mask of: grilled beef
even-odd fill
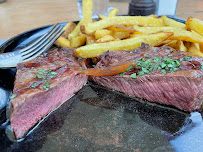
[[[110,76],[96,76],[92,77],[95,82],[111,89],[122,92],[130,96],[135,97],[142,98],[152,102],[173,106],[185,111],[192,111],[200,109],[203,99],[203,57],[188,57],[191,55],[185,52],[177,51],[167,47],[158,48],[154,47],[144,44],[142,47],[134,51],[129,52],[119,51],[109,51],[105,53],[99,57],[99,61],[96,66],[98,68],[103,68],[118,65],[118,64],[133,61],[143,62],[148,61],[153,64],[155,62],[155,58],[160,60],[167,59],[170,61],[171,59],[178,64],[178,68],[174,67],[173,66],[173,70],[167,69],[157,68],[157,70],[149,70],[143,69],[139,66],[120,75]],[[136,73],[136,77],[132,78],[132,73]],[[164,63],[163,65],[158,65],[165,67]],[[145,70],[143,75],[143,70]],[[142,71],[142,73],[138,72]],[[142,74],[139,76],[137,75]]]
[[[10,118],[11,126],[14,131],[16,138],[19,139],[23,137],[28,131],[30,129],[43,117],[66,101],[75,93],[82,88],[87,81],[87,76],[78,74],[82,67],[79,63],[77,59],[73,56],[73,52],[70,50],[63,50],[59,51],[56,50],[49,53],[43,57],[39,57],[31,61],[23,63],[18,64],[16,77],[15,84],[13,92],[13,99],[11,99],[11,116]]]

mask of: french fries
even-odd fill
[[[186,24],[187,28],[190,30],[192,30],[203,36],[203,21],[200,20],[192,17],[189,17],[185,24]]]
[[[71,47],[76,48],[81,46],[85,44],[86,40],[86,36],[85,35],[81,35],[75,38],[72,38],[70,42]]]
[[[162,18],[165,25],[166,26],[177,27],[181,27],[186,28],[186,25],[182,23],[176,21],[172,19],[171,19],[164,15],[165,16],[160,17]]]
[[[107,29],[112,31],[121,32],[136,32],[136,30],[131,26],[125,27],[127,26],[121,25],[114,25],[107,28]]]
[[[174,32],[174,36],[169,39],[176,40],[178,40],[187,41],[195,43],[203,43],[203,37],[194,31],[187,31],[181,30],[183,31],[179,30],[181,31],[176,31]]]
[[[114,41],[103,43],[97,43],[84,46],[80,47],[75,50],[75,52],[78,57],[87,58],[97,57],[98,56],[104,52],[110,50],[117,51],[115,50],[120,50],[131,51],[136,49],[141,46],[142,43],[147,43],[151,45],[152,46],[154,46],[159,43],[167,39],[173,35],[173,33],[156,33],[158,34],[153,34],[141,36],[124,40],[120,41]]]
[[[178,40],[177,43],[176,49],[184,52],[187,52],[187,49],[183,42],[184,41]]]
[[[68,39],[71,40],[73,38],[77,37],[80,33],[80,26],[85,24],[93,22],[92,21],[92,14],[93,0],[83,0],[83,16],[84,16],[81,20],[77,25],[73,31],[68,35]]]
[[[92,14],[93,4],[93,0],[83,0],[82,5],[83,3],[83,18],[86,22],[87,23],[91,23],[92,21]]]
[[[94,35],[85,35],[86,37],[86,45],[95,43],[96,41],[96,39]]]
[[[107,16],[107,17],[111,17],[116,16],[117,12],[118,14],[119,9],[117,8],[113,8],[109,13]]]
[[[192,52],[191,53],[196,55],[201,56],[203,57],[203,53],[201,52],[197,43],[192,43],[189,48],[188,51],[188,52]]]
[[[148,26],[163,26],[163,20],[155,18],[150,17],[132,16],[118,16],[116,17],[110,17],[104,18],[104,19],[97,22],[91,23],[85,25],[81,25],[81,30],[83,34],[91,34],[98,30],[106,28],[110,26],[119,24],[122,25],[131,25]]]
[[[97,40],[96,43],[102,43],[112,41],[116,39],[112,36],[110,35],[105,35],[105,36]]]
[[[120,39],[122,39],[120,40],[125,39],[130,37],[130,32],[115,32],[112,34],[114,38]]]
[[[178,50],[186,52],[190,52],[195,55],[203,56],[203,21],[192,17],[189,17],[185,24],[176,21],[165,16],[160,17],[160,19],[157,15],[141,16],[115,16],[118,12],[117,8],[112,9],[107,16],[102,15],[98,15],[99,21],[95,20],[92,20],[92,12],[93,0],[83,0],[83,19],[76,25],[72,22],[70,22],[64,27],[65,31],[63,35],[54,43],[60,47],[76,48],[74,53],[80,57],[85,58],[89,58],[96,57],[106,51],[111,50],[115,51],[118,50],[122,50],[129,51],[134,50],[140,47],[141,43],[147,43],[153,46],[159,47],[164,46],[170,47]]]
[[[118,14],[119,9],[115,8],[113,8],[109,13],[107,16],[107,17],[111,17],[116,16],[117,12]],[[99,14],[98,16],[99,20],[103,20],[102,19],[106,18],[106,16]]]
[[[66,37],[61,36],[56,40],[55,44],[60,47],[64,47],[71,48],[70,41],[65,38]]]
[[[70,22],[66,24],[66,27],[65,25],[63,29],[66,31],[61,35],[66,38],[67,38],[70,33],[75,29],[76,25],[75,23],[71,22]]]
[[[113,32],[109,30],[105,29],[100,29],[102,30],[97,30],[95,33],[95,38],[98,39],[99,39],[107,35],[111,35]]]
[[[188,31],[186,30],[182,27],[142,27],[134,26],[134,28],[135,30],[144,34],[148,34],[160,32],[172,32],[174,33],[173,37],[172,37],[169,39],[175,40],[179,40],[192,42],[197,43],[203,43],[203,37],[194,31]]]

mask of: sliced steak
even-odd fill
[[[79,63],[77,59],[73,56],[73,52],[70,50],[65,50],[63,49],[59,51],[55,50],[49,53],[43,57],[39,57],[31,61],[23,63],[18,64],[16,78],[13,93],[14,96],[17,96],[13,99],[11,99],[11,115],[10,119],[11,125],[17,139],[21,138],[40,120],[50,112],[62,104],[66,101],[86,84],[87,80],[87,76],[78,74],[82,67]]]
[[[167,58],[168,59],[178,60],[180,64],[177,69],[171,71],[166,69],[166,73],[162,73],[160,69],[148,71],[143,75],[138,76],[140,70],[141,72],[141,67],[136,67],[133,69],[128,71],[121,75],[109,76],[96,76],[92,77],[93,81],[97,82],[97,83],[114,90],[122,92],[130,96],[135,97],[142,98],[152,102],[173,106],[181,110],[188,111],[190,112],[196,110],[200,110],[203,99],[203,57],[192,57],[191,59],[190,54],[185,52],[177,51],[167,47],[158,48],[147,45],[143,45],[141,48],[134,51],[129,52],[119,51],[109,51],[105,53],[99,57],[100,61],[96,65],[97,68],[103,68],[118,65],[118,64],[133,61],[142,61],[142,58],[149,60],[153,62],[155,57],[161,59]],[[136,78],[131,77],[133,73],[136,73]]]

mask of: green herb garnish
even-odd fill
[[[44,82],[43,88],[46,89],[50,88],[50,86],[51,82],[46,82],[45,84]]]
[[[136,73],[134,73],[130,75],[130,77],[135,78],[136,78]]]
[[[45,71],[46,70],[40,69],[37,71],[44,73]]]
[[[138,74],[139,76],[143,76],[144,74],[144,72],[143,71],[139,71]]]
[[[37,83],[33,83],[31,86],[31,88],[36,88],[37,87]]]
[[[129,66],[126,70],[129,71],[135,64],[134,62],[133,64]]]
[[[122,72],[121,71],[120,76],[124,76],[125,74],[126,73]]]
[[[186,56],[185,58],[184,56],[184,60],[187,60],[185,61],[192,59],[194,57],[190,56]]]
[[[179,58],[180,62],[184,60],[184,58],[180,58],[180,60]]]
[[[164,69],[163,69],[160,71],[164,74],[166,74],[166,70]]]
[[[33,68],[32,66],[30,70],[34,70],[34,66]]]
[[[153,58],[155,63],[157,63],[161,62],[161,58],[155,57]]]
[[[36,73],[37,78],[41,79],[42,77],[43,79],[43,75],[42,75],[38,73]]]
[[[16,94],[12,94],[10,97],[10,99],[12,99],[16,98]]]

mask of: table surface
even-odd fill
[[[56,23],[57,22],[75,21],[79,19],[78,15],[77,6],[76,0],[20,0],[6,0],[8,1],[0,4],[0,39],[5,39],[10,38],[18,34],[31,29],[42,26]],[[190,16],[192,16],[203,20],[203,0],[179,0],[177,7],[176,16],[182,18],[186,19]],[[129,2],[118,2],[110,0],[110,6],[116,7],[120,9],[118,14],[127,14],[128,10]]]

